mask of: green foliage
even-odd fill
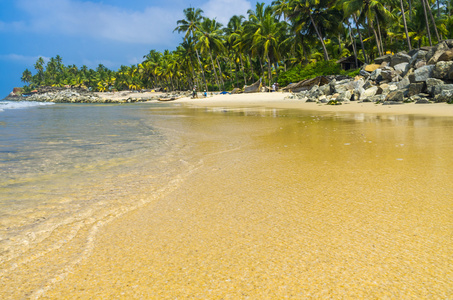
[[[342,105],[342,103],[336,100],[332,100],[328,101],[327,105]]]
[[[302,67],[301,66],[297,66],[291,69],[286,72],[281,73],[279,77],[278,82],[280,86],[285,86],[291,83],[299,82],[303,80],[325,75],[335,75],[344,74],[344,73],[339,64],[332,60],[330,61],[320,61],[313,63],[307,65]]]

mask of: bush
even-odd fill
[[[287,71],[280,74],[279,77],[278,82],[280,86],[286,86],[291,83],[295,83],[307,79],[314,78],[319,76],[334,75],[346,75],[352,77],[359,75],[360,69],[351,70],[347,71],[342,70],[340,65],[333,60],[329,61],[320,61],[303,66],[297,66]]]

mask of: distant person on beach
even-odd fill
[[[197,87],[196,84],[193,88],[193,98],[197,98]]]
[[[272,92],[275,92],[276,90],[276,84],[275,82],[272,86]]]
[[[206,99],[207,96],[207,91],[205,89],[203,94]]]

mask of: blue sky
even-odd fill
[[[0,99],[7,95],[16,86],[24,86],[20,79],[23,71],[27,68],[34,73],[33,65],[41,55],[45,60],[60,54],[65,65],[86,65],[91,68],[95,68],[101,63],[113,70],[117,70],[120,65],[129,65],[141,62],[143,57],[152,49],[162,51],[166,49],[174,50],[183,38],[173,30],[177,26],[176,21],[183,18],[183,10],[188,7],[202,8],[205,16],[216,19],[225,25],[231,16],[238,14],[246,15],[247,9],[254,9],[257,1],[247,0],[131,0],[127,1],[121,0],[0,0],[0,88]],[[272,0],[260,1],[270,5]]]

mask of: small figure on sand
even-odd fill
[[[207,91],[205,89],[203,94],[206,99],[207,96]]]
[[[194,85],[193,90],[193,97],[191,98],[198,98],[197,95],[197,87],[198,86]]]

